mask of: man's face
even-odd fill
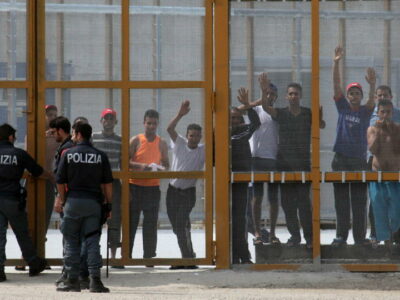
[[[381,106],[381,104],[378,108],[378,116],[381,121],[390,121],[392,118],[393,107],[391,105],[387,105]]]
[[[231,124],[232,128],[234,128],[242,124],[243,122],[243,117],[239,110],[232,109],[234,110],[231,110]]]
[[[112,114],[106,114],[101,120],[102,125],[104,130],[113,130],[116,124],[117,124],[117,120],[115,116]]]
[[[359,106],[363,97],[363,95],[360,89],[356,87],[353,87],[349,89],[347,93],[347,97],[350,103],[351,104],[355,106]]]
[[[146,117],[144,121],[144,126],[146,135],[147,134],[155,134],[157,129],[159,119],[155,118]]]
[[[51,128],[50,127],[50,131],[49,129],[51,135],[55,138],[56,142],[57,142],[59,143],[63,141],[63,137],[60,133],[61,129]]]
[[[379,89],[376,91],[375,98],[377,103],[378,103],[383,100],[389,100],[391,101],[393,97],[389,92],[387,89]]]
[[[289,102],[290,105],[299,105],[300,100],[301,98],[301,94],[300,90],[295,87],[289,87],[287,91],[286,98]]]
[[[192,149],[196,148],[198,145],[202,137],[201,131],[191,129],[193,130],[188,130],[187,133],[186,137],[188,141],[188,147]]]
[[[57,117],[57,110],[53,109],[48,109],[50,110],[47,110],[45,115],[46,121],[47,126],[51,121]]]

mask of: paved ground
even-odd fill
[[[349,273],[344,271],[324,272],[295,272],[271,271],[267,272],[255,271],[249,271],[240,269],[219,271],[211,268],[201,268],[197,270],[172,271],[164,267],[149,269],[138,267],[129,267],[124,270],[113,270],[109,278],[104,278],[104,282],[111,290],[111,294],[93,294],[86,291],[79,293],[60,293],[55,291],[54,283],[60,272],[60,268],[54,268],[37,277],[29,278],[26,272],[16,272],[12,267],[6,268],[8,280],[0,284],[0,299],[99,299],[210,299],[352,299],[400,299],[399,273]]]

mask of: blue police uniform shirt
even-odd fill
[[[101,184],[113,183],[112,172],[107,155],[103,152],[93,147],[88,141],[77,143],[74,147],[70,148],[62,155],[56,177],[56,182],[59,184],[67,184],[68,190],[68,197],[83,198],[90,198],[101,199],[102,197]]]
[[[21,188],[20,181],[23,175],[24,170],[26,169],[35,177],[40,176],[43,172],[43,168],[35,162],[35,160],[25,151],[19,148],[14,147],[14,145],[8,141],[0,141],[0,195],[3,195],[15,197],[19,197]]]
[[[373,109],[366,106],[362,105],[356,110],[351,109],[350,105],[345,97],[343,95],[334,101],[339,115],[337,125],[337,134],[333,151],[348,157],[354,157],[366,160],[367,150],[367,130],[370,123],[370,119]]]

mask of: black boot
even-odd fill
[[[58,286],[63,282],[65,282],[67,279],[67,272],[66,274],[65,270],[63,270],[59,278],[56,280],[55,285]]]
[[[81,292],[80,283],[78,279],[71,279],[69,278],[64,281],[63,281],[58,285],[56,290],[62,292]]]
[[[92,277],[91,275],[90,280],[90,289],[89,287],[90,292],[97,293],[109,293],[110,291],[109,289],[105,287],[99,277]]]
[[[88,289],[89,289],[90,281],[88,276],[80,276],[79,278],[80,286],[81,290]]]
[[[4,268],[0,268],[0,282],[6,281],[7,280],[4,270]]]
[[[40,273],[45,269],[47,265],[47,261],[44,259],[37,257],[29,264],[29,276],[36,276]]]

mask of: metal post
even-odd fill
[[[391,20],[384,19],[384,33],[383,37],[384,41],[383,40],[384,56],[384,60],[383,79],[383,83],[386,84],[390,86],[391,84]],[[390,12],[391,10],[391,0],[384,0],[384,8],[385,10]]]

